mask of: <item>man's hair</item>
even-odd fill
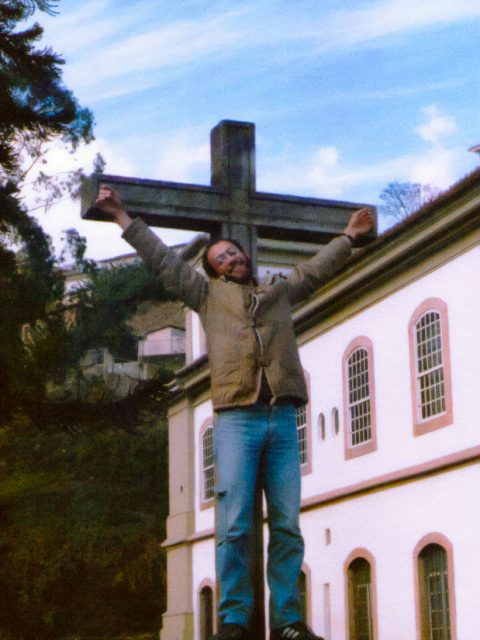
[[[215,245],[222,241],[229,242],[235,246],[246,256],[249,263],[251,262],[243,247],[237,240],[228,237],[222,238],[224,237],[211,240],[205,248],[202,257],[202,266],[205,272],[209,277],[214,278],[218,278],[218,274],[214,270],[208,259],[208,254],[211,248]]]

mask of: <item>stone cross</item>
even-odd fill
[[[321,199],[261,193],[256,191],[255,165],[255,131],[252,123],[223,120],[211,132],[211,186],[204,186],[172,182],[104,175],[93,175],[85,185],[82,194],[82,218],[112,221],[102,211],[95,207],[95,200],[99,185],[104,183],[116,189],[129,213],[144,220],[151,226],[208,232],[212,238],[228,237],[239,241],[251,256],[254,269],[256,264],[258,238],[301,241],[322,244],[339,234],[346,225],[352,212],[366,205]],[[261,487],[256,494],[254,578],[255,582],[256,600],[253,624],[254,638],[265,638],[264,608],[263,545],[263,521]],[[374,215],[376,209],[369,207]],[[365,241],[374,237],[374,232]]]
[[[322,244],[339,234],[346,225],[352,212],[364,206],[360,204],[313,198],[256,192],[255,149],[255,129],[252,123],[223,120],[211,132],[211,186],[204,186],[163,181],[122,177],[110,175],[93,175],[82,192],[82,218],[96,220],[111,220],[94,205],[99,184],[105,183],[117,190],[130,214],[143,218],[150,226],[201,231],[209,233],[213,239],[220,237],[229,237],[238,240],[251,255],[252,265],[256,265],[257,237],[284,240],[293,240]]]

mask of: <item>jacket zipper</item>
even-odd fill
[[[254,315],[258,307],[259,301],[259,296],[252,292],[252,300],[249,311],[250,317],[252,321],[253,325],[253,329],[255,333],[259,346],[260,352],[260,356],[263,360],[264,353],[264,349],[261,337],[255,323],[255,319]]]

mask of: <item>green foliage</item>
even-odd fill
[[[160,548],[167,511],[167,446],[164,413],[166,372],[139,387],[134,395],[117,402],[99,401],[89,404],[78,399],[56,403],[46,393],[52,382],[63,383],[84,349],[101,342],[115,353],[130,353],[134,343],[124,321],[143,295],[162,296],[161,291],[137,271],[100,272],[94,263],[85,259],[85,239],[71,232],[74,261],[93,279],[71,302],[79,321],[71,326],[65,323],[63,284],[48,236],[23,207],[20,189],[33,164],[43,159],[45,143],[60,139],[71,149],[92,138],[92,113],[80,107],[72,93],[61,83],[62,60],[48,48],[37,48],[43,31],[37,23],[24,29],[21,23],[37,9],[53,13],[58,3],[50,0],[9,0],[0,3],[0,546],[0,638],[15,640],[51,640],[79,636],[102,638],[131,634],[157,634],[160,614],[164,607],[164,559]],[[37,186],[49,186],[51,198],[76,189],[80,176],[62,176],[55,180],[41,171]],[[28,326],[28,340],[22,341],[22,332]],[[95,170],[101,170],[103,161],[98,157]]]
[[[99,269],[90,264],[87,265],[88,281],[74,292],[76,320],[73,330],[76,349],[80,355],[87,349],[106,347],[115,357],[127,359],[136,359],[137,355],[136,339],[126,322],[136,310],[139,304],[145,300],[165,300],[167,296],[164,289],[142,263]]]
[[[163,416],[155,426],[130,432],[113,429],[99,433],[74,435],[63,432],[47,433],[14,426],[0,430],[0,516],[2,524],[0,539],[0,637],[50,639],[84,636],[113,637],[126,633],[153,633],[158,630],[160,614],[164,607],[164,556],[158,543],[165,537],[164,525],[167,512],[167,446],[165,420]]]
[[[47,368],[42,366],[37,372],[31,369],[31,353],[22,342],[21,331],[23,325],[27,323],[34,325],[40,323],[43,328],[43,342],[51,336],[54,342],[59,340],[66,330],[58,320],[55,311],[61,300],[63,284],[62,280],[54,269],[55,263],[48,240],[37,223],[29,217],[21,208],[12,189],[0,187],[0,232],[6,233],[7,229],[14,229],[23,242],[23,252],[17,257],[5,242],[0,243],[0,280],[2,292],[2,300],[0,306],[0,414],[4,419],[16,408],[21,407],[24,401],[35,402],[42,396],[43,383],[39,381],[39,372],[47,373]],[[53,373],[50,366],[48,373]]]
[[[0,4],[0,165],[7,176],[18,171],[24,152],[30,153],[38,144],[56,138],[63,139],[74,147],[81,141],[88,141],[92,134],[92,115],[89,110],[80,108],[74,96],[61,82],[61,67],[63,60],[48,48],[38,49],[36,44],[44,32],[38,23],[23,30],[17,29],[18,25],[32,13],[33,2],[10,1]],[[40,9],[52,8],[52,3],[36,1]]]
[[[61,139],[73,150],[80,141],[88,142],[92,135],[92,116],[89,110],[80,108],[72,93],[62,85],[61,72],[62,60],[48,48],[39,49],[35,46],[42,34],[42,28],[37,24],[22,30],[21,23],[37,8],[51,13],[57,3],[46,0],[14,1],[0,2],[0,282],[1,292],[0,315],[0,415],[4,421],[14,412],[22,412],[25,406],[32,407],[40,403],[43,398],[47,376],[58,376],[65,365],[61,357],[53,358],[54,345],[63,345],[66,339],[65,329],[59,321],[63,284],[55,265],[50,241],[34,218],[27,213],[22,203],[19,187],[27,170],[23,164],[39,157],[41,145],[53,139]],[[48,363],[36,369],[31,368],[35,361],[33,346],[26,350],[21,339],[22,326],[27,323],[37,327],[43,355],[48,356]]]

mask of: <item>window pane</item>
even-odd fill
[[[214,485],[215,481],[214,466],[213,434],[213,427],[208,427],[205,431],[202,438],[202,461],[203,483],[203,501],[211,500],[214,496]]]
[[[213,633],[213,619],[214,615],[213,608],[213,593],[211,587],[204,587],[200,594],[200,640],[209,640]]]
[[[426,631],[426,639],[431,640],[450,640],[451,636],[450,629],[450,619],[448,589],[448,571],[446,550],[438,544],[431,544],[424,549],[419,557],[423,594],[422,626]]]
[[[296,413],[296,420],[298,441],[300,460],[301,465],[307,464],[308,460],[308,451],[307,428],[307,414],[305,405],[302,405],[297,408]]]
[[[347,362],[350,430],[351,446],[358,445],[371,439],[371,416],[370,393],[368,359],[368,353],[366,349],[360,348],[353,352]]]
[[[417,379],[417,397],[422,419],[428,419],[446,411],[444,375],[441,335],[441,322],[440,313],[433,311],[429,311],[420,318],[416,325]]]
[[[358,558],[349,567],[349,587],[350,599],[349,603],[351,626],[351,630],[350,637],[354,640],[373,640],[372,608],[371,605],[371,586],[370,565],[364,558]]]
[[[303,620],[307,621],[307,613],[308,615],[307,606],[307,585],[306,574],[302,571],[299,578],[299,589],[301,608],[301,613]]]

